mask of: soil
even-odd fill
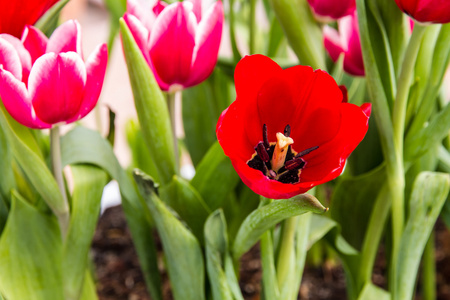
[[[100,218],[93,242],[92,251],[97,283],[97,290],[100,300],[147,300],[151,299],[146,289],[143,277],[121,206],[117,206],[108,209]],[[299,294],[299,299],[310,300],[347,300],[345,277],[342,267],[335,263],[326,263],[319,267],[306,266]],[[438,222],[435,232],[436,242],[436,262],[437,300],[450,300],[450,233],[442,222]],[[258,300],[261,289],[261,268],[259,248],[255,246],[241,258],[240,287],[246,300]],[[386,288],[386,261],[381,248],[374,268],[373,283]],[[163,292],[165,300],[172,300],[170,289],[165,270],[161,267],[163,282]],[[418,295],[415,300],[421,300],[419,283],[418,288]]]

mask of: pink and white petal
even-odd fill
[[[325,48],[332,59],[333,61],[337,61],[341,53],[345,52],[347,48],[337,30],[329,26],[324,26],[323,31],[324,40],[324,44]]]
[[[68,120],[67,119],[67,123],[70,123],[80,119],[87,115],[96,105],[100,95],[106,71],[108,56],[107,48],[106,43],[98,46],[88,58],[86,62],[86,71],[87,75],[86,84],[84,92],[84,97],[78,112],[75,116]]]
[[[165,2],[161,1],[157,1],[157,3],[153,6],[152,10],[155,15],[156,16],[157,16],[169,5]]]
[[[196,17],[198,24],[201,20],[202,18],[202,0],[186,0],[193,4],[193,11]]]
[[[156,16],[153,11],[152,9],[154,5],[155,5],[157,1],[146,1],[132,0],[128,0],[127,3],[127,14],[130,14],[136,17],[144,26],[149,31],[150,31],[155,20]]]
[[[133,36],[136,42],[154,75],[156,80],[161,88],[162,89],[167,91],[169,89],[169,85],[161,80],[159,76],[155,71],[149,53],[148,43],[149,37],[149,32],[135,16],[127,13],[123,17]]]
[[[223,6],[221,1],[217,1],[207,12],[205,16],[201,21],[197,29],[195,40],[195,45],[193,53],[191,76],[186,86],[193,86],[203,81],[210,75],[214,68],[216,63],[222,35],[222,31],[224,16]]]
[[[50,38],[48,42],[46,52],[48,53],[52,52],[56,53],[67,52],[72,51],[78,53],[82,58],[81,37],[81,28],[79,23],[75,20],[68,20],[57,28],[53,33]]]
[[[29,74],[32,64],[32,60],[30,54],[19,39],[15,37],[8,34],[1,34],[0,36],[12,44],[19,56],[22,68],[22,80],[26,85],[28,81],[28,79]]]
[[[52,124],[67,121],[76,115],[80,108],[82,100],[84,96],[84,90],[86,82],[86,69],[83,61],[77,53],[72,52],[58,54],[52,53],[45,54],[36,61],[31,71],[29,81],[29,91],[33,102],[33,106],[38,117],[45,122]]]
[[[6,109],[14,119],[23,125],[32,128],[49,128],[52,126],[40,120],[36,117],[32,107],[31,99],[24,83],[19,80],[10,73],[0,68],[0,97]]]
[[[170,85],[175,84],[179,84],[183,85],[188,81],[190,74],[193,50],[195,45],[195,35],[197,24],[195,16],[192,12],[192,3],[186,2],[177,2],[168,6],[157,18],[151,33],[149,45],[151,59],[153,63],[154,69],[162,81]]]
[[[30,54],[33,64],[36,60],[36,59],[45,54],[48,42],[48,38],[38,29],[32,26],[26,26],[21,39],[24,46]]]
[[[7,35],[5,34],[0,36],[0,65],[1,69],[6,70],[12,73],[14,77],[18,79],[18,80],[22,80],[22,67],[21,60],[19,54],[11,43],[2,37]]]

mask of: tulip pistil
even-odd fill
[[[298,153],[293,150],[291,146],[294,142],[292,138],[290,138],[291,129],[290,125],[285,126],[284,133],[278,132],[276,135],[277,141],[270,143],[268,139],[267,127],[265,123],[263,126],[263,140],[256,145],[255,152],[252,157],[246,164],[252,168],[259,170],[270,179],[285,183],[289,183],[294,184],[300,182],[300,175],[302,170],[305,166],[306,162],[302,157],[317,149],[317,146],[304,150]]]

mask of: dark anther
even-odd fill
[[[319,146],[315,146],[313,147],[312,147],[303,151],[302,151],[295,156],[295,158],[298,158],[308,154],[313,151],[319,148]]]
[[[264,163],[269,161],[269,154],[267,152],[263,142],[259,142],[256,148],[256,151],[258,155]]]
[[[284,130],[284,136],[289,137],[290,137],[291,129],[290,125],[288,124],[287,124]]]
[[[276,178],[277,175],[275,171],[271,170],[269,170],[269,178],[273,179]]]
[[[264,145],[266,149],[270,147],[270,144],[268,138],[267,126],[265,123],[263,126],[263,139]]]
[[[302,158],[298,157],[293,159],[289,161],[286,161],[285,164],[285,168],[288,170],[300,169],[304,167],[305,163],[305,162]]]

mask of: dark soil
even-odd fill
[[[97,289],[100,300],[151,300],[146,289],[143,277],[121,206],[116,206],[105,211],[100,220],[94,238],[92,249],[97,281]],[[300,299],[311,300],[346,300],[346,284],[343,269],[339,264],[326,264],[317,268],[306,266],[300,289]],[[436,260],[437,276],[436,274],[438,300],[450,300],[450,233],[440,221],[436,228]],[[246,300],[258,300],[261,288],[261,268],[259,248],[256,246],[242,257],[240,275],[240,286]],[[385,258],[381,249],[374,269],[373,282],[380,286],[386,286],[385,271]],[[170,288],[165,271],[161,266],[160,270],[164,281],[163,290],[165,300],[171,300]],[[421,300],[420,295],[415,300]],[[417,289],[420,290],[420,283]]]

